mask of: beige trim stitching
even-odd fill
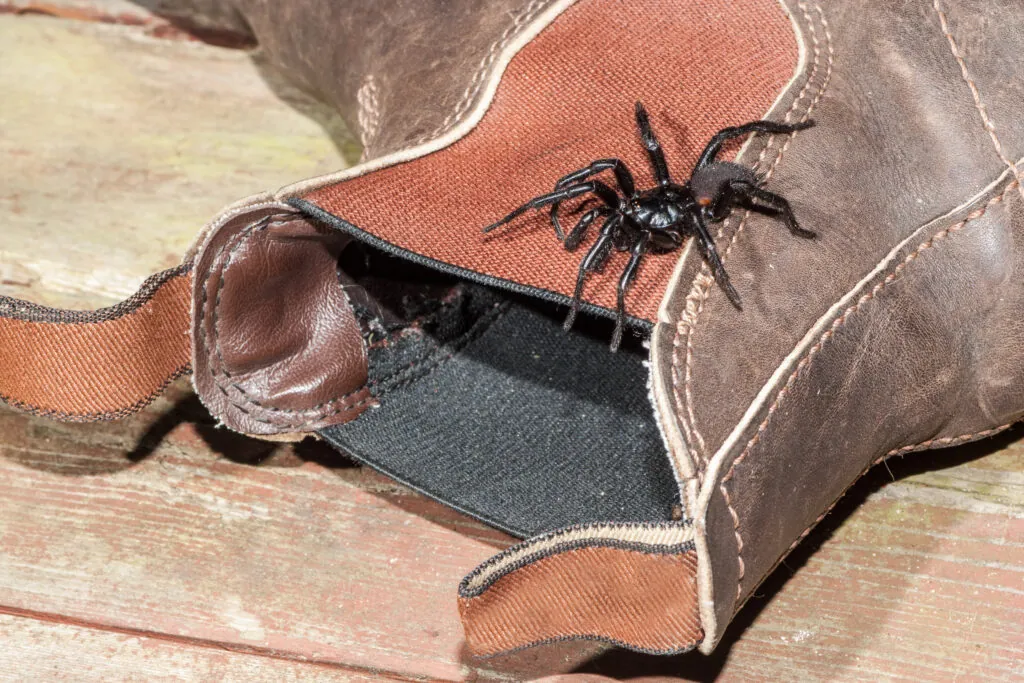
[[[368,74],[357,92],[356,100],[358,105],[357,120],[359,128],[359,136],[363,149],[361,161],[365,161],[367,151],[376,140],[380,130],[380,86],[374,74]]]
[[[784,385],[769,408],[765,417],[741,453],[732,463],[728,471],[721,481],[719,487],[726,496],[726,501],[734,520],[739,547],[737,554],[739,569],[736,601],[741,598],[744,567],[742,556],[742,540],[739,529],[739,519],[729,502],[725,486],[732,479],[736,468],[760,441],[762,435],[770,423],[775,413],[798,379],[825,345],[846,322],[893,282],[897,280],[903,271],[918,258],[920,254],[961,230],[972,221],[984,215],[990,206],[1002,201],[1010,191],[1020,186],[1015,179],[1002,192],[991,199],[983,206],[970,213],[962,220],[940,231],[921,244],[901,261],[885,278],[846,309],[821,335],[815,345],[811,347],[795,367]]]
[[[524,558],[568,543],[597,540],[609,540],[646,545],[652,547],[673,547],[692,541],[694,537],[693,525],[674,523],[655,524],[633,523],[619,523],[615,524],[588,526],[545,534],[537,538],[527,540],[505,551],[507,555],[492,565],[478,568],[479,573],[466,586],[467,591],[475,591],[487,583],[491,577]]]
[[[437,128],[414,141],[411,146],[416,146],[434,138],[442,135],[454,125],[466,112],[478,94],[497,56],[503,50],[510,39],[523,25],[529,23],[548,0],[533,0],[523,10],[491,45],[487,53],[480,63],[478,68],[455,108],[442,122]]]
[[[961,71],[962,77],[970,90],[975,106],[981,118],[984,128],[990,137],[998,157],[1004,162],[1013,173],[1018,182],[1018,190],[1024,198],[1024,188],[1020,171],[1017,167],[1006,155],[996,133],[996,129],[981,98],[980,92],[969,72],[965,58],[950,30],[945,12],[941,8],[939,0],[933,0],[933,7],[938,17],[942,31],[949,43],[951,51],[957,62]]]
[[[995,435],[1011,427],[1020,420],[1016,419],[1012,421],[997,427],[952,437],[944,437],[934,438],[920,443],[891,450],[883,456],[872,463],[872,465],[877,464],[890,457],[935,448],[943,448],[962,444]]]
[[[649,382],[651,386],[653,403],[680,492],[689,509],[696,502],[696,496],[687,496],[686,489],[695,483],[699,488],[698,475],[703,475],[682,431],[682,420],[679,416],[678,406],[683,404],[678,392],[675,368],[679,366],[675,335],[670,349],[662,354],[662,343],[650,344]],[[789,22],[794,34],[797,50],[797,60],[791,76],[780,90],[765,116],[770,117],[808,75],[808,48],[803,28],[785,0],[775,0]],[[682,253],[677,260],[657,312],[657,328],[678,326],[676,299],[675,293],[681,290],[693,249],[693,240],[688,240]],[[753,141],[749,139],[741,146],[739,154],[741,158]],[[668,367],[667,375],[660,369]]]
[[[800,120],[807,120],[822,96],[830,81],[834,63],[834,51],[831,33],[820,5],[816,1],[815,9],[821,22],[826,41],[828,54],[825,74],[819,87]],[[797,2],[810,28],[810,37],[815,57],[814,70],[784,119],[789,123],[791,114],[796,110],[796,104],[802,101],[817,71],[821,52],[821,45],[805,2]],[[740,521],[725,485],[728,479],[723,479],[719,487],[734,523],[735,537],[737,545],[738,579],[737,600],[739,596],[739,587],[745,573],[745,566],[741,556],[744,544],[740,530]],[[691,369],[693,354],[693,333],[704,302],[707,298],[711,283],[707,282],[703,293],[700,307],[694,319],[694,325],[688,330],[687,339],[686,372],[686,389],[688,404],[692,409]],[[743,232],[750,214],[745,212],[722,257],[723,264],[727,261],[734,246]],[[781,162],[796,134],[788,135],[764,177],[767,181]],[[757,161],[759,167],[768,144]],[[719,232],[718,239],[723,235],[724,226]],[[694,423],[693,430],[698,429]]]
[[[702,265],[686,300],[684,312],[677,324],[677,332],[673,342],[673,367],[683,366],[683,396],[679,397],[679,373],[673,372],[673,386],[677,399],[677,410],[682,416],[680,420],[691,443],[699,447],[695,450],[702,466],[697,467],[698,478],[702,479],[710,455],[696,423],[692,386],[692,377],[694,346],[693,335],[714,281],[706,264]],[[806,96],[819,71],[822,51],[814,20],[805,1],[797,2],[808,30],[808,37],[811,43],[813,58],[811,69],[804,84],[782,119],[789,123]],[[814,7],[822,26],[825,37],[827,55],[825,75],[800,120],[806,120],[823,95],[831,78],[834,61],[834,50],[831,32],[819,3],[815,2]],[[766,179],[771,177],[795,136],[789,135],[775,155],[765,175]],[[723,263],[727,260],[739,236],[744,230],[750,211],[744,213],[722,257]],[[760,169],[777,136],[769,136],[754,165],[755,169]],[[678,350],[681,345],[679,339],[685,329],[686,336],[684,361],[680,363]],[[729,218],[719,229],[716,235],[716,241],[721,239],[732,222]],[[685,411],[679,409],[679,404],[685,407]]]
[[[705,637],[698,649],[705,654],[710,654],[721,637],[725,624],[719,624],[713,582],[712,554],[705,525],[705,517],[709,498],[702,498],[704,470],[695,457],[689,456],[689,460],[677,466],[681,468],[688,465],[693,474],[686,482],[680,482],[680,494],[687,503],[687,511],[699,531],[695,536],[694,541],[697,551],[698,570],[697,574],[699,612]],[[794,0],[777,0],[779,6],[790,22],[796,38],[798,58],[793,74],[768,111],[769,116],[773,115],[791,95],[801,81],[810,81],[808,65],[810,57],[809,43],[807,35],[812,26],[805,27],[791,5]],[[667,386],[663,391],[666,402],[674,398],[677,415],[680,401],[678,390],[678,353],[679,323],[667,308],[671,297],[666,297],[659,312],[659,323],[676,326],[676,333],[673,339],[672,362],[670,368],[671,398]],[[673,420],[670,425],[680,452],[688,455],[690,450],[680,429],[680,420]],[[682,276],[686,262],[679,260],[669,291],[673,292]],[[741,157],[753,142],[749,139],[740,150]],[[673,461],[680,456],[673,455]],[[688,296],[693,294],[692,288]]]
[[[281,188],[272,197],[282,201],[302,196],[328,185],[351,179],[375,171],[422,157],[451,145],[466,135],[481,121],[492,102],[504,72],[514,56],[578,0],[555,0],[536,16],[506,44],[498,58],[494,60],[489,76],[475,102],[463,119],[441,136],[418,145],[411,146],[358,165],[337,172],[300,181]]]

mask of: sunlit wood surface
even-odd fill
[[[1023,680],[1024,674],[1024,449],[1019,430],[968,448],[911,455],[870,472],[758,591],[711,658],[696,654],[664,659],[570,644],[484,661],[466,655],[454,598],[459,579],[510,539],[351,463],[322,444],[273,445],[218,430],[183,382],[134,420],[90,425],[58,424],[0,408],[0,680],[192,680],[283,681],[399,679],[660,678],[719,680]],[[201,225],[223,205],[249,194],[344,166],[357,154],[335,117],[266,71],[249,53],[156,36],[145,25],[126,26],[7,13],[0,23],[0,292],[58,306],[104,306],[129,294],[147,274],[176,263]]]

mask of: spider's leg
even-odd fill
[[[581,262],[579,267],[577,280],[574,293],[569,312],[563,325],[563,330],[568,331],[572,326],[578,313],[585,280],[587,273],[598,270],[602,267],[610,252],[611,242],[616,230],[622,219],[621,215],[616,214],[608,217],[603,225],[599,236]]]
[[[564,246],[567,251],[573,251],[579,246],[586,234],[589,227],[598,216],[605,216],[609,214],[611,210],[606,207],[600,207],[591,210],[584,214],[573,229],[564,240]]]
[[[666,185],[671,181],[664,153],[651,127],[647,112],[639,100],[635,106],[635,115],[642,142],[646,149],[657,181],[660,185]]]
[[[618,186],[625,197],[633,198],[636,194],[635,182],[631,172],[621,160],[613,158],[595,160],[589,166],[563,176],[556,184],[554,190],[558,190],[610,169],[613,170]],[[556,202],[550,208],[551,220],[557,234],[561,237],[562,229],[559,222],[558,213],[561,202]]]
[[[688,214],[698,248],[711,270],[713,277],[726,294],[729,299],[738,309],[742,309],[740,298],[730,281],[717,251],[714,240],[708,231],[701,217],[697,214]]]
[[[749,181],[741,180],[734,180],[729,183],[728,187],[730,191],[741,198],[746,199],[746,203],[749,208],[763,212],[765,209],[781,215],[792,233],[797,236],[812,239],[817,236],[815,232],[802,228],[799,224],[788,201],[783,197],[759,187]]]
[[[581,183],[539,196],[529,201],[517,208],[500,220],[484,228],[483,232],[488,233],[497,228],[510,222],[521,215],[532,209],[538,209],[551,204],[580,196],[589,192],[594,192],[603,201],[609,204],[609,194],[614,206],[618,206],[618,197],[610,187],[597,181],[586,183]],[[564,239],[564,234],[559,234],[559,239]]]
[[[619,196],[610,186],[599,180],[593,180],[591,181],[562,187],[560,191],[565,191],[575,187],[586,186],[591,187],[597,199],[604,203],[607,207],[613,210],[617,210],[622,204],[622,200]],[[565,240],[565,235],[558,218],[558,210],[562,200],[557,200],[552,204],[551,211],[551,221],[560,240]]]
[[[580,169],[561,178],[555,185],[556,190],[568,185],[578,182],[609,169],[613,171],[617,183],[623,194],[628,197],[633,197],[636,193],[634,177],[624,162],[615,158],[595,160],[587,167]]]
[[[617,350],[620,345],[622,339],[625,320],[625,295],[636,277],[641,261],[647,250],[647,246],[650,238],[650,233],[643,231],[631,249],[631,256],[620,278],[617,290],[617,309],[616,324],[610,347],[613,352]]]
[[[602,272],[604,269],[615,247],[616,240],[621,236],[621,231],[624,224],[624,220],[619,220],[611,230],[611,234],[610,238],[594,256],[593,260],[589,268],[590,272]],[[606,226],[602,225],[602,234]]]
[[[740,126],[724,128],[713,136],[695,165],[695,170],[714,162],[724,143],[728,140],[754,132],[758,133],[787,134],[814,126],[814,121],[809,119],[804,121],[790,124],[767,121],[755,121]]]

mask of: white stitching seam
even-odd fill
[[[687,297],[684,311],[677,324],[677,332],[674,340],[673,367],[679,367],[680,336],[686,334],[683,379],[684,397],[678,395],[678,373],[673,373],[673,382],[677,403],[685,406],[685,411],[678,410],[683,416],[680,421],[691,443],[690,450],[695,452],[704,465],[709,460],[705,442],[697,427],[692,393],[693,335],[711,287],[714,282],[705,263],[696,277],[691,292]],[[782,120],[790,122],[815,81],[820,67],[821,41],[806,2],[798,2],[806,25],[812,46],[813,62],[807,79]],[[828,55],[825,74],[800,120],[806,120],[820,100],[830,80],[834,62],[834,52],[831,33],[820,4],[815,3],[814,8],[822,25]],[[793,138],[791,134],[785,141],[774,157],[765,175],[766,179],[771,177]],[[739,236],[744,230],[749,212],[745,212],[723,255],[723,263],[727,259]],[[755,169],[759,171],[776,136],[769,136],[755,163]],[[721,239],[732,222],[728,220],[722,224],[716,235],[716,241]],[[702,481],[705,466],[695,467],[698,479]]]
[[[742,540],[739,530],[739,519],[729,500],[726,484],[732,479],[736,468],[758,443],[780,405],[798,380],[824,346],[847,321],[851,317],[876,298],[878,294],[899,278],[903,271],[918,258],[921,253],[936,246],[951,235],[960,231],[970,223],[985,214],[989,207],[1002,201],[1009,192],[1020,185],[1015,179],[1002,192],[991,199],[983,206],[967,215],[964,219],[938,232],[920,245],[895,266],[889,274],[836,318],[801,359],[791,373],[769,408],[765,417],[738,457],[732,462],[728,471],[721,481],[720,488],[735,523],[738,543],[737,561],[739,568],[736,601],[742,597],[742,581],[744,574],[744,564],[742,558]]]
[[[984,128],[992,140],[996,152],[999,158],[1010,168],[1018,182],[1018,190],[1024,198],[1024,187],[1021,183],[1022,179],[1020,170],[1006,155],[996,133],[996,128],[989,115],[975,82],[969,72],[965,58],[950,30],[945,12],[941,8],[939,0],[933,0],[933,7],[938,17],[942,31],[949,43],[951,51],[960,68],[963,79],[969,88],[976,108],[981,118]]]

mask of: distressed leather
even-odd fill
[[[333,2],[329,0],[294,0],[284,3],[267,0],[163,0],[157,11],[211,28],[252,31],[268,61],[298,84],[334,106],[364,146],[364,159],[374,158],[438,138],[463,121],[486,94],[486,85],[502,51],[555,0],[376,0],[372,2]]]
[[[995,433],[1024,416],[1024,371],[1020,359],[1024,297],[1016,276],[1023,264],[1024,196],[1019,183],[1024,131],[1019,111],[1024,89],[1020,68],[1024,29],[1017,0],[913,0],[902,3],[782,0],[798,34],[802,57],[792,80],[764,117],[784,122],[814,118],[818,125],[794,136],[755,138],[737,156],[789,200],[803,224],[821,236],[814,241],[795,240],[771,218],[738,212],[718,227],[718,247],[745,307],[732,307],[693,249],[682,254],[660,310],[651,345],[652,397],[681,489],[684,543],[638,543],[631,530],[588,529],[577,545],[490,561],[472,576],[488,575],[464,594],[463,614],[487,652],[552,638],[596,636],[656,652],[682,651],[703,635],[702,650],[712,650],[733,616],[758,585],[867,468],[887,457],[969,441]],[[335,269],[346,238],[268,196],[234,206],[213,222],[193,255],[193,352],[196,390],[214,415],[232,429],[261,436],[300,435],[355,418],[370,405],[364,341]],[[309,0],[280,7],[258,0],[190,3],[214,24],[238,27],[244,16],[272,62],[338,107],[374,157],[445,137],[486,101],[500,52],[554,1],[337,3]],[[639,566],[653,579],[649,590],[676,602],[678,640],[639,629],[652,596],[615,588]],[[549,595],[572,606],[532,625],[533,635],[515,632],[520,615],[551,607]],[[599,564],[615,581],[572,581]],[[593,604],[618,610],[603,622]],[[550,541],[541,537],[526,543],[524,553]],[[585,583],[580,603],[568,595]]]
[[[791,240],[767,217],[737,213],[720,227],[718,245],[745,307],[735,310],[693,254],[682,262],[662,308],[653,340],[653,388],[688,508],[697,529],[704,651],[713,648],[731,617],[772,569],[868,467],[886,457],[983,438],[1024,416],[1024,371],[1020,356],[1024,296],[1019,283],[1024,213],[1017,162],[1024,153],[1019,55],[1024,46],[1024,32],[1017,2],[877,2],[789,2],[808,55],[800,72],[770,116],[791,121],[812,115],[818,126],[791,138],[751,144],[739,159],[767,176],[770,188],[788,198],[802,222],[821,236],[813,242]]]

